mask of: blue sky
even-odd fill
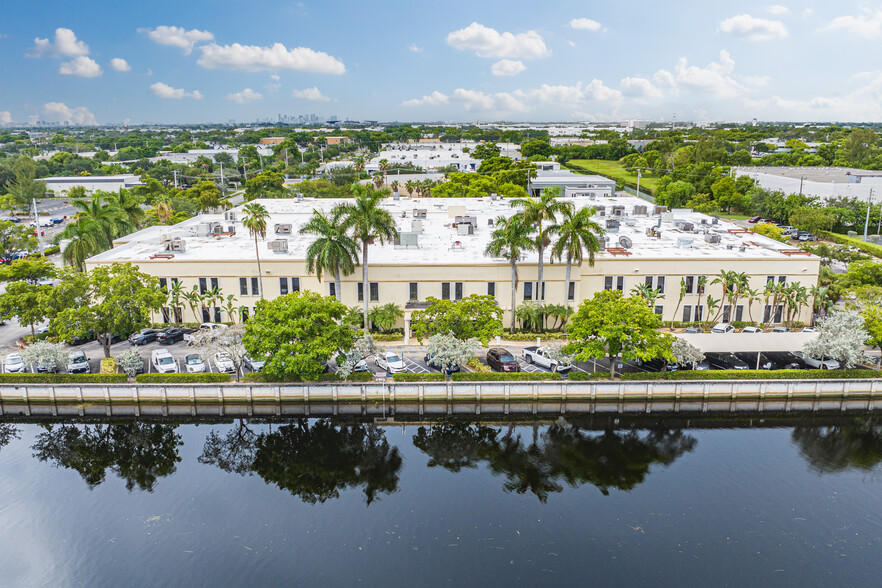
[[[220,122],[311,113],[359,119],[434,121],[517,120],[522,121],[599,121],[635,118],[665,120],[803,120],[882,121],[882,73],[876,54],[882,35],[882,2],[797,3],[739,2],[710,6],[705,2],[536,1],[404,2],[228,0],[125,3],[102,1],[9,0],[0,23],[0,123],[66,119],[77,123]]]

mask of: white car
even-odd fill
[[[262,370],[266,362],[266,358],[258,360],[252,359],[250,355],[245,355],[243,359],[243,365],[253,372],[258,372]]]
[[[812,327],[805,327],[801,329],[801,332],[808,333],[812,333],[816,332],[816,328]]]
[[[162,349],[158,349],[151,352],[151,364],[154,370],[158,373],[178,373],[178,367],[176,362],[172,356],[167,350]]]
[[[829,359],[822,360],[809,357],[802,353],[797,353],[796,355],[801,356],[807,368],[832,370],[833,369],[839,369],[840,364],[837,360]]]
[[[235,372],[235,366],[232,358],[228,355],[224,353],[217,353],[214,358],[215,365],[219,372],[230,373]]]
[[[67,369],[70,374],[78,373],[90,373],[91,369],[88,358],[83,351],[73,351],[68,354],[68,364]]]
[[[4,373],[22,373],[26,371],[26,365],[21,355],[16,353],[13,353],[6,356],[4,363]]]
[[[741,332],[744,333],[763,333],[763,331],[761,328],[753,326],[748,326],[743,328]]]
[[[205,363],[199,354],[189,354],[185,356],[184,363],[186,367],[187,373],[202,373],[206,371]]]
[[[711,333],[735,333],[735,328],[731,324],[725,323],[718,323],[711,329]]]
[[[375,362],[377,366],[384,369],[388,372],[395,373],[406,371],[406,367],[403,359],[397,354],[393,352],[387,351],[376,358]]]

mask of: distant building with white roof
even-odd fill
[[[40,178],[39,181],[45,182],[47,191],[51,191],[56,195],[67,194],[73,187],[82,187],[89,193],[97,190],[106,191],[117,191],[121,188],[128,189],[137,186],[143,185],[139,176],[134,174],[121,174],[112,176],[73,176]]]

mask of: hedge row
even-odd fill
[[[112,383],[123,383],[127,382],[128,378],[125,374],[63,374],[41,373],[23,373],[7,374],[0,374],[0,384],[31,383],[65,384],[70,383],[82,384],[89,383],[107,384]]]
[[[575,370],[571,370],[567,377],[568,381],[582,381],[604,379],[609,378],[609,373],[605,371],[592,372],[588,372]]]
[[[145,373],[136,375],[136,382],[143,383],[221,383],[230,381],[230,375],[225,373]]]
[[[820,231],[820,234],[832,241],[839,244],[852,246],[877,258],[882,258],[882,245],[869,243],[859,239],[826,231]]]
[[[345,380],[336,374],[332,373],[324,373],[319,375],[316,379],[307,381],[298,379],[274,379],[268,378],[263,372],[252,372],[245,374],[242,379],[246,382],[263,383],[293,383],[316,382],[365,382],[372,381],[374,376],[372,372],[368,371],[366,372],[359,372],[353,373]]]
[[[557,380],[561,380],[561,374],[554,372],[499,372],[485,373],[462,372],[451,374],[452,381],[477,381],[481,382],[502,381],[530,381]]]
[[[745,380],[790,380],[799,379],[810,380],[833,379],[857,379],[882,378],[882,372],[866,369],[853,369],[851,370],[701,370],[693,371],[626,373],[621,375],[622,380]]]
[[[429,382],[444,381],[444,375],[440,373],[410,373],[402,372],[393,374],[393,382]]]
[[[533,341],[537,338],[541,338],[543,341],[552,340],[560,340],[566,338],[566,334],[562,332],[542,332],[538,333],[522,332],[517,332],[513,333],[506,331],[501,336],[502,340],[517,341]]]

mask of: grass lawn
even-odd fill
[[[746,220],[753,217],[755,215],[748,215],[733,213],[720,212],[716,212],[715,215],[722,218],[733,220]]]
[[[567,163],[580,168],[574,171],[587,171],[596,173],[610,178],[616,180],[623,180],[630,183],[636,184],[637,180],[637,173],[625,170],[620,162],[616,161],[600,160],[595,160],[571,160]],[[653,194],[657,190],[659,178],[643,174],[640,181],[640,185],[641,191],[646,190]]]

